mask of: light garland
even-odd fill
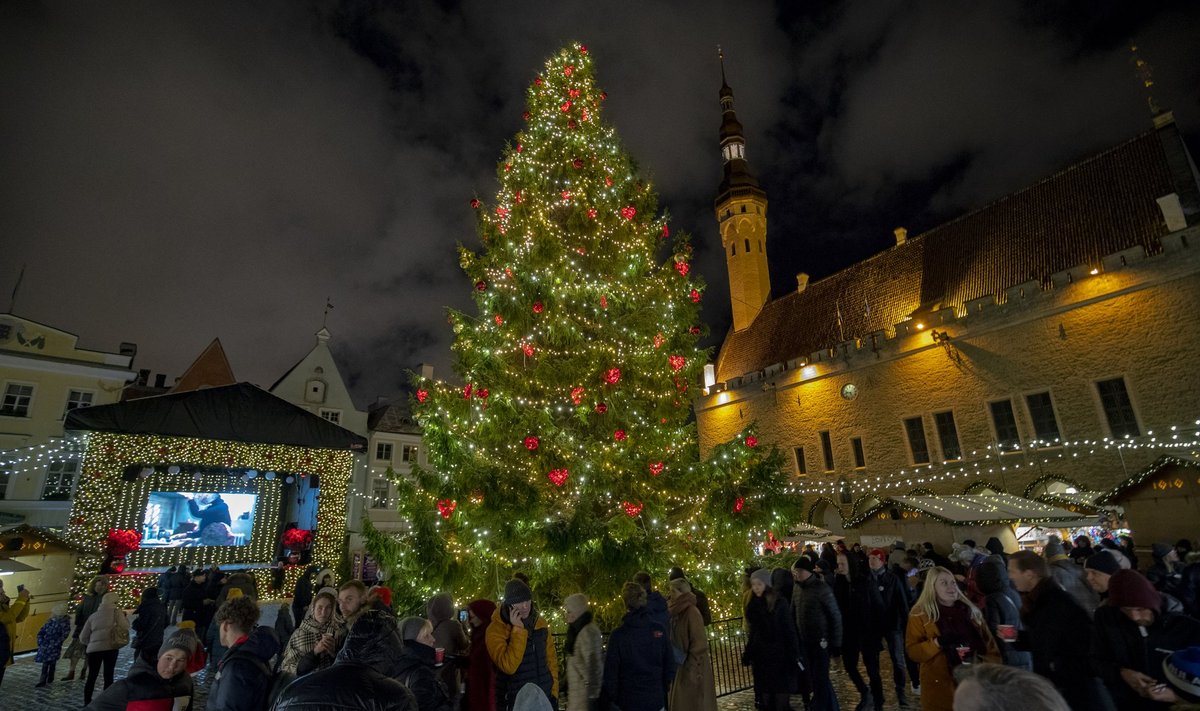
[[[78,602],[102,561],[104,540],[109,528],[141,528],[146,502],[151,491],[240,492],[258,494],[250,540],[245,546],[210,546],[138,550],[127,557],[131,567],[162,567],[182,563],[202,566],[270,563],[275,559],[281,530],[280,505],[286,473],[320,476],[320,483],[313,560],[329,566],[343,558],[346,529],[346,492],[353,470],[353,455],[350,451],[149,435],[91,433],[88,438],[80,478],[64,539],[88,553],[81,554],[76,564],[71,598]],[[130,595],[158,573],[132,573],[110,576],[126,607],[136,602]],[[230,477],[228,470],[280,471],[280,476]],[[264,591],[270,583],[270,568],[253,569]],[[155,472],[127,480],[127,473],[145,467]],[[293,583],[299,572],[285,574]],[[196,469],[221,473],[191,473]]]

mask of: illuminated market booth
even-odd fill
[[[113,586],[127,606],[134,602],[133,591],[156,584],[158,573],[175,564],[245,570],[253,575],[261,592],[280,584],[289,591],[306,564],[336,565],[345,550],[348,487],[356,453],[365,451],[365,439],[250,384],[240,383],[70,411],[65,429],[87,434],[82,472],[64,538],[84,551],[75,566],[72,598],[79,598],[91,577],[103,571],[113,575]]]

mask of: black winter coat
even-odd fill
[[[350,709],[365,711],[419,711],[417,700],[411,691],[401,683],[381,673],[371,666],[356,662],[339,662],[328,668],[300,677],[285,687],[272,707],[272,711],[343,711]]]
[[[798,662],[800,658],[799,642],[791,608],[787,601],[781,597],[776,599],[773,609],[768,609],[768,603],[765,596],[752,596],[744,611],[748,627],[747,642],[742,663],[748,662],[752,668],[756,688],[765,693],[792,693],[797,687]]]
[[[871,571],[865,583],[869,588],[869,600],[871,607],[871,618],[874,629],[873,634],[886,635],[905,632],[910,608],[906,589],[906,583],[885,567],[877,571]]]
[[[839,648],[842,644],[842,617],[831,587],[815,574],[803,582],[795,583],[793,595],[795,599],[794,618],[800,637],[807,648],[819,648],[821,640],[826,641],[825,649]]]
[[[91,702],[83,711],[126,711],[128,704],[132,702],[185,697],[191,698],[194,690],[192,678],[185,672],[169,680],[162,678],[154,667],[139,659],[133,666],[126,677],[113,683]]]
[[[704,626],[712,625],[712,618],[706,594],[693,586],[692,592],[696,597],[696,608],[700,613]]]
[[[163,644],[164,632],[166,625],[166,606],[156,597],[146,595],[136,610],[136,618],[131,625],[136,635],[133,646],[138,651],[151,650],[155,652]]]
[[[997,626],[1002,625],[1011,625],[1019,630],[1021,626],[1020,610],[1022,603],[1020,595],[1012,586],[1005,562],[1000,555],[991,555],[979,567],[977,573],[977,582],[979,589],[985,596],[985,606],[983,610],[986,622],[1000,652],[1002,662],[1006,665],[1028,670],[1032,670],[1032,660],[1029,652],[1018,650],[1012,642],[1005,641],[997,634]]]
[[[249,635],[246,641],[229,649],[217,664],[217,672],[209,692],[206,704],[206,711],[260,711],[267,703],[272,683],[270,659],[281,650],[273,629],[261,626],[255,628]]]
[[[181,598],[182,619],[186,621],[195,621],[197,628],[207,627],[214,611],[211,606],[204,604],[207,597],[205,585],[198,584],[193,581],[182,591]]]
[[[1032,657],[1033,671],[1049,679],[1062,694],[1070,707],[1076,711],[1100,708],[1094,694],[1101,687],[1090,665],[1093,625],[1088,615],[1071,596],[1050,579],[1044,579],[1033,591],[1025,594],[1026,601],[1022,614],[1023,626],[1015,645],[1017,649],[1030,652]]]
[[[1161,683],[1167,683],[1162,662],[1169,652],[1200,644],[1200,621],[1184,615],[1169,613],[1156,614],[1154,623],[1146,629],[1147,636],[1143,637],[1138,626],[1116,607],[1104,606],[1096,611],[1092,655],[1096,670],[1119,709],[1134,711],[1161,711],[1166,706],[1137,695],[1120,677],[1120,669],[1127,668],[1151,676]]]
[[[438,675],[438,670],[435,664],[435,649],[414,640],[406,640],[403,644],[403,651],[399,659],[399,667],[393,676],[408,688],[413,694],[421,711],[451,711],[452,705],[447,690]]]
[[[668,629],[664,628],[647,606],[626,613],[621,625],[612,632],[609,638],[603,676],[603,695],[623,711],[657,711],[665,707],[669,689],[674,677],[676,668]]]

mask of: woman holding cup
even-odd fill
[[[408,617],[397,623],[404,647],[403,653],[398,661],[398,667],[392,677],[406,686],[415,695],[420,711],[452,711],[453,706],[446,688],[438,675],[438,665],[444,662],[444,649],[434,647],[436,643],[431,622],[419,617]]]
[[[952,711],[955,686],[953,672],[958,666],[983,661],[999,661],[996,643],[984,620],[983,613],[959,590],[953,574],[948,569],[938,566],[929,571],[920,597],[910,613],[906,633],[906,651],[909,657],[920,665],[921,707],[924,711]]]
[[[314,598],[304,619],[289,639],[281,664],[281,671],[292,676],[302,676],[309,672],[326,668],[332,665],[346,632],[335,618],[336,597],[327,590],[322,590]]]

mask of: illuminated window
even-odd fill
[[[48,467],[41,498],[47,501],[70,501],[79,469],[79,459],[67,459],[51,462]]]
[[[961,447],[959,442],[957,430],[953,412],[947,411],[933,414],[944,461],[955,461],[961,459]]]
[[[0,405],[0,415],[12,417],[28,417],[34,386],[15,383],[7,383],[3,401]]]
[[[989,403],[989,408],[994,428],[996,440],[1001,452],[1008,451],[1015,451],[1020,449],[1020,438],[1011,401],[1006,399]]]
[[[1140,436],[1140,430],[1128,391],[1123,378],[1119,377],[1113,379],[1097,382],[1096,386],[1109,427],[1112,436],[1119,438]]]
[[[824,462],[825,471],[833,471],[835,467],[830,434],[830,431],[820,431],[820,438]]]
[[[910,449],[913,464],[918,465],[927,464],[931,461],[922,418],[918,417],[904,419],[904,425]]]
[[[380,509],[387,508],[390,494],[390,483],[385,476],[375,476],[372,481],[371,504],[371,509]]]
[[[1060,443],[1061,437],[1051,398],[1048,392],[1026,395],[1026,402],[1037,439],[1043,444],[1055,445]]]
[[[93,403],[94,393],[89,391],[79,390],[70,390],[64,414],[76,408],[90,407]]]
[[[390,462],[392,461],[393,451],[393,446],[391,443],[379,442],[376,448],[375,458],[378,460]]]
[[[865,455],[862,438],[860,437],[854,437],[850,439],[854,460],[855,468],[860,469],[865,468]]]
[[[803,476],[807,475],[807,466],[805,458],[804,447],[795,447],[794,452],[797,474]]]

